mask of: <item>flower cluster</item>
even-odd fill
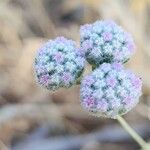
[[[83,56],[80,52],[79,48],[77,48],[75,42],[71,40],[69,40],[63,37],[59,37],[54,40],[50,40],[41,47],[38,51],[35,59],[35,63],[34,68],[35,66],[35,72],[38,83],[43,86],[50,90],[55,90],[61,87],[69,87],[74,84],[83,71],[85,63],[85,60]]]
[[[38,51],[36,56],[34,65],[36,78],[38,82],[41,86],[45,87],[50,90],[56,90],[61,87],[65,87],[67,88],[77,83],[84,69],[86,59],[93,67],[91,68],[96,68],[91,74],[84,77],[81,82],[80,96],[81,98],[81,105],[92,114],[98,116],[104,116],[110,118],[115,118],[119,115],[123,115],[133,108],[138,102],[141,94],[142,83],[140,78],[130,71],[125,69],[122,64],[126,62],[131,56],[134,52],[135,48],[134,42],[130,34],[124,31],[122,28],[112,21],[97,21],[92,24],[88,24],[81,26],[80,32],[81,36],[81,47],[77,49],[76,43],[63,37],[58,37],[54,40],[50,40],[41,47]]]
[[[106,63],[120,62],[123,63],[127,61],[131,56],[134,52],[135,48],[135,45],[131,35],[123,30],[122,27],[118,26],[115,22],[111,21],[96,21],[96,22],[92,24],[88,24],[81,26],[80,30],[81,42],[81,50],[84,51],[85,55],[85,56],[90,64],[98,66],[99,65],[105,62]]]
[[[111,118],[116,118],[118,114],[119,115],[122,115],[126,113],[130,110],[137,104],[139,100],[139,96],[141,95],[141,88],[142,84],[141,79],[136,76],[135,74],[128,70],[125,70],[122,64],[118,63],[113,63],[111,64],[107,63],[103,63],[100,67],[94,70],[91,74],[86,76],[83,80],[81,84],[81,91],[80,89],[81,97],[81,104],[83,108],[87,110],[93,114],[97,116],[105,116]]]

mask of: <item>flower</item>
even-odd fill
[[[108,64],[110,63],[105,63],[101,65],[96,69],[89,75],[87,75],[83,80],[82,79],[80,92],[81,102],[82,107],[87,110],[92,114],[98,116],[104,116],[109,118],[113,118],[115,119],[118,115],[122,115],[126,113],[130,110],[138,103],[141,93],[142,83],[140,78],[130,71],[125,69],[121,63],[116,63]],[[103,73],[103,77],[101,76]],[[104,68],[106,67],[107,69]]]
[[[83,53],[84,50],[85,55],[87,60],[90,64],[99,66],[100,64],[104,63],[108,63],[119,62],[124,63],[129,60],[129,59],[133,54],[135,50],[135,45],[132,37],[130,34],[123,30],[124,29],[115,23],[116,22],[110,21],[97,21],[92,24],[86,24],[80,27],[81,47]]]
[[[117,81],[115,77],[108,77],[106,80],[107,85],[111,87],[115,87],[115,86],[117,83]]]
[[[103,31],[102,36],[105,42],[107,41],[111,41],[113,37],[112,34],[113,33],[108,32],[104,32]]]
[[[43,45],[37,52],[35,59],[34,67],[35,71],[35,75],[38,82],[41,86],[45,87],[50,90],[55,90],[61,87],[69,87],[76,83],[76,81],[80,76],[84,68],[85,62],[85,60],[83,56],[80,52],[79,48],[77,48],[75,42],[71,40],[69,40],[63,37],[57,37],[56,39],[52,40],[50,40]]]

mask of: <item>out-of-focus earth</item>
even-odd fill
[[[61,89],[54,93],[38,86],[35,81],[33,69],[33,64],[36,50],[46,41],[51,38],[62,35],[74,39],[79,45],[79,29],[81,24],[90,23],[100,19],[110,19],[114,20],[125,28],[129,32],[133,35],[137,48],[137,52],[127,64],[126,67],[131,69],[143,79],[143,94],[138,105],[134,109],[124,116],[131,126],[148,142],[150,138],[150,0],[117,0],[113,1],[107,0],[1,0],[0,3],[0,150],[111,150],[136,150],[141,148],[138,145],[119,124],[116,120],[102,118],[98,118],[91,116],[81,108],[79,100],[79,86],[75,86],[69,89]],[[90,67],[87,64],[87,73]]]

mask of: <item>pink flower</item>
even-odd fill
[[[50,78],[48,74],[44,75],[43,75],[39,78],[39,82],[43,85],[47,85],[46,86],[49,84],[49,80]]]
[[[105,32],[102,34],[104,41],[111,41],[112,39],[112,34],[109,32]]]
[[[127,96],[127,91],[124,90],[120,92],[120,96],[124,98]]]
[[[83,57],[81,56],[85,56],[85,52],[86,50],[82,47],[80,48],[75,49],[75,51],[77,55]]]
[[[117,80],[113,77],[107,77],[106,81],[107,85],[112,86],[110,87],[115,87],[115,86],[117,82]]]
[[[91,40],[87,40],[83,42],[82,45],[82,51],[84,51],[86,53],[88,49],[92,49],[93,48],[93,44]]]
[[[127,107],[131,107],[132,108],[133,103],[134,105],[134,100],[129,96],[127,96],[127,97],[123,99],[123,104],[124,102]]]
[[[113,63],[113,65],[112,65],[114,69],[119,71],[123,69],[123,65],[120,63]]]
[[[90,88],[86,87],[84,87],[84,89],[83,87],[81,91],[82,93],[83,98],[84,97],[88,96],[92,94],[92,90]]]
[[[93,98],[89,97],[85,99],[84,98],[84,102],[87,108],[92,108],[94,106],[95,102]]]
[[[136,78],[133,78],[131,82],[132,82],[133,86],[137,89],[141,88],[142,84],[142,82],[139,78],[135,77]]]
[[[107,111],[108,107],[108,103],[107,103],[106,99],[102,99],[98,101],[97,108],[101,110],[100,111],[104,112]]]
[[[83,84],[84,84],[88,86],[92,85],[94,83],[94,79],[90,76],[88,76],[84,79]]]
[[[63,57],[62,53],[61,52],[57,52],[54,56],[54,60],[58,63],[60,63],[64,60]]]
[[[127,47],[129,51],[133,53],[135,50],[135,44],[131,42],[127,44]]]
[[[68,83],[72,80],[72,77],[70,73],[64,72],[62,78],[63,82]]]
[[[39,75],[47,72],[47,70],[45,68],[45,67],[40,66],[42,67],[36,66],[35,67],[36,73]]]

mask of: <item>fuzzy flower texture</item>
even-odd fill
[[[92,24],[88,24],[81,26],[80,30],[81,42],[81,48],[84,52],[88,62],[93,65],[95,65],[97,66],[105,62],[109,63],[118,62],[125,63],[131,56],[134,53],[135,49],[135,45],[131,35],[122,29],[122,27],[118,26],[115,22],[111,21],[96,21],[96,22]]]
[[[85,110],[96,116],[104,116],[110,118],[115,118],[119,115],[123,115],[129,111],[139,102],[139,98],[142,92],[142,83],[140,78],[130,71],[125,69],[122,64],[126,62],[131,56],[135,50],[135,45],[133,40],[130,34],[123,30],[122,28],[112,21],[96,21],[95,23],[83,25],[80,30],[81,42],[80,48],[77,48],[76,44],[74,41],[67,39],[63,37],[59,37],[53,40],[50,40],[41,47],[37,52],[35,59],[34,67],[35,71],[35,75],[38,83],[42,86],[50,90],[56,90],[62,87],[68,88],[73,85],[77,84],[83,72],[85,65],[85,59],[89,62],[95,70],[81,80],[80,94],[81,100],[81,104]]]
[[[141,88],[142,84],[141,79],[136,76],[135,74],[128,70],[125,70],[122,64],[118,63],[108,64],[110,63],[104,63],[98,68],[94,70],[91,74],[86,76],[83,80],[81,84],[81,92],[80,90],[81,96],[81,105],[82,105],[84,109],[88,110],[92,114],[98,116],[104,116],[110,118],[116,118],[117,115],[122,115],[126,113],[130,110],[137,104],[139,100],[139,96],[141,95]]]
[[[76,46],[74,41],[67,39],[63,37],[59,37],[54,40],[50,40],[41,47],[38,51],[35,60],[35,72],[38,83],[42,86],[45,87],[50,90],[55,90],[61,87],[69,87],[74,84],[76,83],[76,81],[81,74],[84,68],[85,59],[83,57]]]

